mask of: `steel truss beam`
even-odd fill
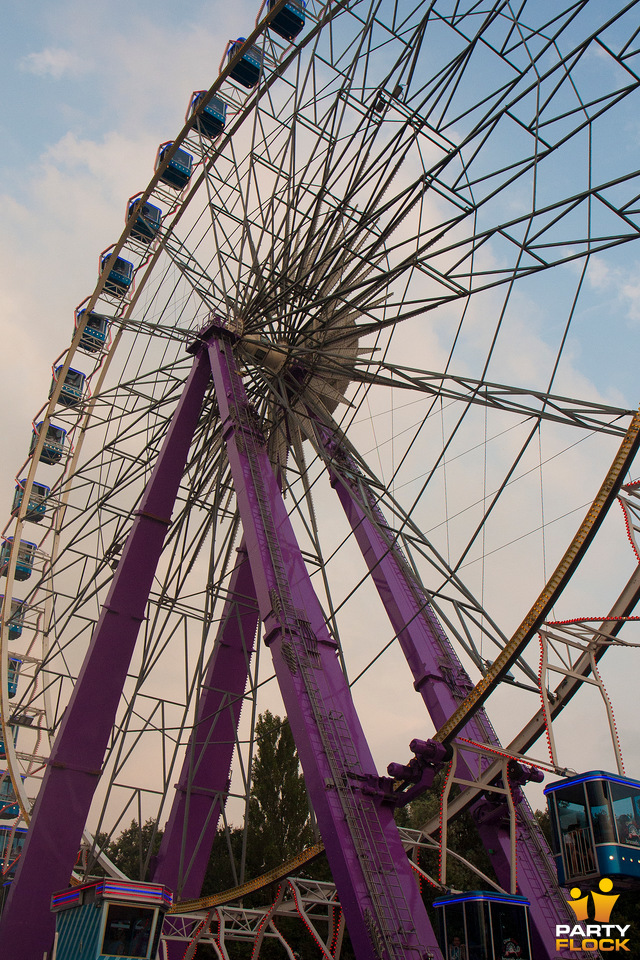
[[[249,908],[241,906],[221,906],[210,910],[187,914],[172,914],[167,917],[163,929],[163,941],[170,957],[174,951],[186,960],[191,960],[197,945],[208,944],[214,948],[220,960],[230,960],[226,942],[251,944],[253,957],[257,957],[265,939],[278,939],[289,960],[294,960],[293,950],[277,927],[275,921],[279,918],[298,918],[302,920],[315,943],[321,960],[339,960],[344,930],[344,917],[333,883],[288,877],[281,885],[274,901],[268,908]]]
[[[551,394],[510,385],[478,380],[468,377],[423,370],[376,360],[360,361],[351,376],[356,381],[415,391],[439,400],[456,400],[510,413],[529,419],[549,421],[586,430],[623,437],[635,411]],[[341,368],[338,360],[332,365],[330,356],[323,363],[329,373]]]
[[[244,530],[243,561],[235,568],[214,654],[208,669],[155,877],[191,896],[198,894],[225,797],[240,704],[244,694],[259,610],[315,811],[358,957],[417,958],[427,951],[437,960],[441,955],[397,833],[388,794],[375,769],[338,657],[289,520],[257,417],[249,404],[233,352],[234,334],[218,322],[211,325],[193,349],[196,359],[126,545],[53,752],[0,929],[16,960],[31,958],[48,950],[53,933],[48,903],[52,889],[65,886],[73,867],[167,528],[209,380],[213,376],[226,449]],[[358,468],[327,429],[317,428],[331,477],[414,676],[414,680],[436,725],[446,721],[471,688],[470,682]],[[528,834],[521,850],[521,889],[531,900],[538,956],[551,956],[554,945],[548,936],[566,916],[546,894],[555,884],[529,810],[520,803],[518,828]],[[510,839],[499,821],[484,821],[476,810],[484,842],[494,850],[494,863],[502,886],[509,886]],[[471,741],[500,746],[483,710],[476,713],[463,730]],[[475,780],[472,754],[460,747],[456,776]],[[65,823],[54,849],[47,834],[51,822]],[[96,709],[95,690],[100,690],[100,709]]]
[[[220,816],[226,801],[232,760],[236,744],[238,723],[246,689],[258,620],[255,590],[244,542],[238,550],[238,561],[232,572],[229,589],[213,653],[201,690],[194,727],[190,737],[170,816],[162,839],[153,881],[165,884],[173,890],[177,900],[199,896]]]

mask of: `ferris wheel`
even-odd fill
[[[606,11],[597,3],[422,2],[269,0],[245,36],[229,43],[213,86],[188,97],[186,125],[174,139],[160,144],[148,188],[123,201],[125,228],[118,242],[100,253],[98,286],[74,311],[70,345],[54,360],[49,399],[36,415],[0,551],[3,591],[1,818],[28,833],[0,930],[17,959],[50,949],[50,894],[108,864],[92,839],[150,819],[166,826],[157,859],[144,865],[182,901],[197,899],[217,827],[242,818],[249,793],[256,718],[265,705],[280,704],[291,724],[318,824],[357,957],[445,956],[424,909],[392,815],[395,808],[428,789],[438,768],[448,772],[439,828],[444,860],[438,881],[446,893],[446,819],[470,806],[498,877],[499,894],[527,898],[534,957],[555,956],[554,927],[568,916],[547,847],[520,787],[548,774],[566,777],[586,767],[562,724],[590,687],[603,695],[602,730],[614,730],[612,765],[624,781],[621,751],[598,663],[610,647],[621,647],[638,595],[637,548],[594,575],[596,534],[611,557],[615,523],[606,516],[623,483],[628,536],[635,538],[635,487],[627,481],[640,436],[638,416],[622,403],[608,402],[606,323],[602,275],[629,261],[628,244],[638,237],[640,182],[634,143],[638,95],[637,2]],[[503,746],[488,718],[495,700]],[[234,864],[239,886],[248,878],[241,862]]]

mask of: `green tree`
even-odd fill
[[[543,810],[537,809],[534,814],[539,826],[549,845],[551,847],[552,843],[550,819],[548,810]]]
[[[239,882],[244,830],[230,826],[227,831],[223,826],[218,829],[213,843],[202,888],[202,896],[218,893],[236,886]]]
[[[293,737],[287,718],[281,718],[268,710],[259,716],[256,725],[256,753],[253,761],[251,790],[248,808],[248,844],[251,874],[256,875],[278,865],[315,840],[309,812],[307,794]]]
[[[106,845],[105,851],[110,860],[132,880],[149,880],[149,871],[148,866],[150,857],[158,852],[163,831],[157,829],[157,822],[151,817],[145,822],[141,828],[136,820],[132,820],[130,826],[122,831],[117,838]],[[98,836],[98,843],[103,842],[103,836]]]
[[[467,810],[448,823],[447,836],[447,847],[478,868],[489,877],[495,877],[489,858],[481,841],[473,818]],[[432,787],[407,807],[406,812],[400,811],[400,825],[419,829],[439,813],[441,794],[444,782],[444,772],[442,771],[436,776]],[[447,884],[456,889],[477,889],[485,885],[475,873],[451,856],[447,864]],[[421,865],[432,877],[437,878],[439,866],[439,856],[435,851],[423,853],[421,857]],[[424,891],[426,901],[431,899],[425,886]],[[458,788],[454,787],[451,793],[452,798],[457,794]]]
[[[266,711],[258,717],[256,725],[256,750],[252,766],[252,779],[247,820],[247,860],[244,879],[252,879],[277,866],[315,840],[310,818],[306,791],[294,740],[287,720]],[[203,887],[203,895],[219,892],[235,885],[239,877],[244,835],[243,829],[230,826],[227,830],[220,828],[216,834]],[[279,918],[278,925],[291,947],[305,960],[312,960],[317,954],[317,948],[303,924],[295,920]],[[243,902],[248,906],[262,906],[276,895],[276,884],[264,890],[245,896]],[[281,945],[268,939],[261,950],[265,960],[281,960],[283,954]],[[208,960],[214,956],[205,946],[198,949],[197,959]],[[244,948],[238,947],[234,953],[238,958],[245,957]]]

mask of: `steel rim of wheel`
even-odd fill
[[[246,92],[223,77],[218,90],[230,103],[230,121],[216,144],[185,132],[184,147],[202,161],[165,232],[152,249],[123,237],[116,248],[139,269],[133,307],[106,296],[100,283],[88,306],[113,317],[115,352],[99,356],[92,372],[93,398],[79,412],[57,406],[50,420],[72,428],[77,454],[52,485],[62,507],[40,545],[56,559],[21,589],[9,572],[5,592],[30,604],[28,646],[3,635],[3,725],[8,765],[25,813],[56,730],[137,502],[190,364],[183,347],[214,309],[242,325],[245,381],[282,465],[288,502],[332,628],[343,640],[351,680],[374,675],[374,690],[382,690],[381,665],[399,675],[390,625],[366,656],[353,643],[354,625],[375,596],[309,441],[308,407],[330,424],[334,417],[399,535],[402,548],[421,573],[444,620],[457,625],[465,664],[477,672],[509,634],[480,602],[493,548],[505,547],[496,514],[512,519],[527,476],[543,472],[541,448],[563,428],[567,448],[589,436],[605,466],[630,413],[600,404],[582,406],[561,402],[554,386],[567,331],[579,311],[594,254],[634,238],[633,201],[638,189],[630,171],[608,179],[588,157],[600,129],[633,92],[636,82],[616,74],[598,97],[582,97],[577,82],[586,55],[597,45],[622,71],[635,5],[598,26],[593,3],[548,15],[530,3],[515,21],[509,3],[447,16],[448,5],[430,5],[339,4],[329,9],[310,2],[306,29],[293,49],[262,33],[267,68],[257,92]],[[122,707],[90,828],[113,830],[166,813],[175,777],[240,533],[213,398],[208,396]],[[564,304],[548,366],[512,391],[501,390],[496,361],[517,332],[521,287],[547,283],[548,270],[559,282]],[[8,650],[29,654],[15,700],[7,696]],[[241,771],[251,767],[253,721],[262,700],[247,699]],[[618,211],[619,232],[613,236],[597,216],[596,203]],[[34,727],[20,727],[15,750],[8,727],[17,713],[34,716]],[[579,156],[585,165],[569,183],[557,182],[559,170]],[[261,691],[269,656],[257,652],[252,687]],[[172,191],[152,183],[151,200],[167,211]],[[425,339],[439,363],[422,363],[411,347]],[[140,752],[153,783],[130,783]],[[64,360],[89,372],[90,356],[74,349]],[[535,657],[515,670],[521,683],[532,685]],[[33,524],[24,524],[9,535],[35,540]],[[49,483],[48,468],[37,464],[29,476]],[[452,514],[450,504],[465,486],[464,508]],[[485,330],[479,322],[484,310],[492,317]],[[298,396],[292,389],[292,369],[300,381]],[[532,535],[531,522],[517,536]]]

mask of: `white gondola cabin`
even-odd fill
[[[20,540],[15,570],[15,579],[21,581],[29,578],[33,570],[37,548],[37,544],[24,540]],[[5,540],[0,547],[0,575],[5,576],[7,575],[10,554],[13,542],[13,536]]]
[[[142,203],[139,197],[130,200],[127,209],[127,220],[135,219],[131,231],[131,237],[141,243],[148,244],[152,242],[158,234],[162,220],[162,210],[149,202]]]
[[[306,5],[303,0],[286,0],[288,1],[269,24],[269,29],[273,31],[283,38],[291,42],[303,29],[305,22],[305,9]],[[268,0],[267,7],[269,11],[276,4],[277,0]]]
[[[82,400],[86,384],[86,375],[82,372],[73,368],[69,368],[64,379],[58,398],[58,403],[64,406],[74,407],[79,405]],[[48,396],[51,397],[57,383],[60,378],[63,367],[59,365],[55,367]]]
[[[125,296],[133,281],[134,267],[133,263],[119,256],[115,260],[111,266],[108,265],[113,253],[109,252],[101,256],[100,265],[100,274],[107,273],[106,280],[104,286],[104,291],[114,296],[121,297]]]
[[[529,903],[524,897],[487,891],[470,891],[433,900],[438,920],[438,935],[443,953],[447,960],[532,960],[528,912]]]
[[[39,523],[44,519],[47,509],[47,501],[50,494],[50,488],[43,484],[34,481],[32,485],[27,508],[24,519],[35,523]],[[17,517],[23,500],[24,491],[26,483],[26,478],[22,478],[16,486],[14,492],[11,515]]]
[[[22,635],[24,623],[24,618],[27,607],[25,601],[16,598],[12,598],[11,603],[11,611],[7,619],[8,632],[11,639],[16,639]],[[4,602],[4,595],[0,593],[0,608]]]
[[[53,464],[60,462],[64,453],[67,431],[63,428],[57,425],[50,423],[48,427],[44,443],[40,455],[39,460],[44,463]],[[36,448],[41,430],[43,426],[43,421],[36,424],[32,436],[29,453],[32,454]]]
[[[91,311],[88,316],[78,345],[84,352],[93,353],[100,351],[104,346],[107,340],[109,324],[109,318],[103,315]],[[76,329],[82,321],[86,312],[84,308],[76,311],[75,322]]]

